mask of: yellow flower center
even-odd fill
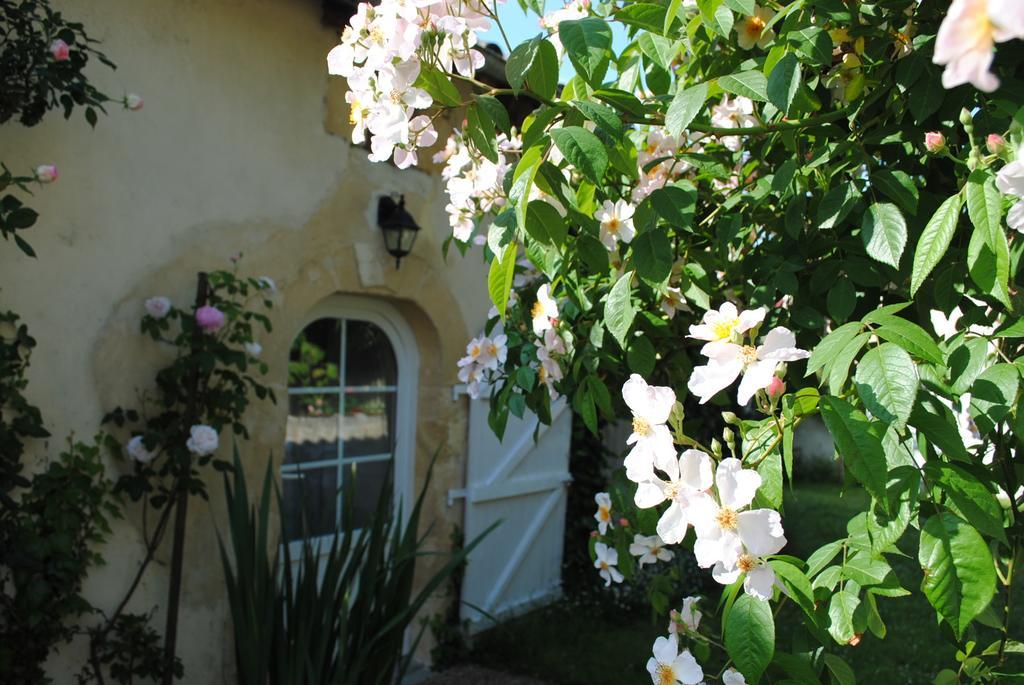
[[[742,572],[747,573],[751,571],[757,566],[757,562],[756,558],[748,554],[742,554],[737,561],[737,566]]]
[[[538,377],[542,383],[546,382],[548,374],[546,367],[544,365],[540,365],[538,372]]]
[[[601,521],[611,521],[610,509],[604,506],[599,506],[598,514]]]
[[[601,571],[602,570],[609,570],[609,566],[607,562],[603,560],[599,562]]]
[[[734,531],[738,528],[738,516],[735,511],[727,507],[722,507],[716,516],[716,521],[723,530]]]
[[[711,328],[716,340],[726,340],[732,337],[734,329],[739,325],[739,320],[737,316],[732,318],[722,319],[713,324]]]
[[[752,16],[747,18],[745,25],[745,31],[747,35],[755,39],[760,37],[765,27],[765,21],[761,18],[757,16]]]
[[[402,92],[394,88],[389,95],[391,101],[395,104],[401,104],[403,95]]]
[[[351,103],[350,108],[349,122],[353,125],[357,125],[361,123],[364,117],[365,110],[361,103],[357,100]]]
[[[666,499],[670,500],[675,499],[678,495],[681,489],[680,483],[673,481],[664,486],[663,492]]]
[[[645,437],[651,434],[651,427],[648,421],[644,418],[635,416],[633,419],[633,432],[639,436]]]
[[[658,664],[655,673],[658,685],[674,685],[677,681],[676,675],[673,667],[668,664]]]
[[[370,31],[370,37],[373,42],[383,45],[386,36],[383,30],[378,26],[374,26]]]
[[[532,317],[536,319],[544,314],[544,308],[541,302],[537,300],[532,307],[531,312]]]
[[[757,361],[757,349],[749,345],[741,347],[741,358],[745,366]]]
[[[496,346],[497,345],[491,344],[488,347],[488,355],[496,357],[498,354],[498,350]]]
[[[619,219],[614,217],[607,220],[606,225],[606,229],[609,233],[614,234],[618,234],[620,227],[621,223]]]

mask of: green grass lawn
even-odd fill
[[[482,664],[515,673],[535,676],[555,685],[626,685],[650,683],[645,667],[654,638],[666,631],[661,621],[654,625],[648,616],[610,616],[561,603],[534,612],[493,629],[477,638],[472,659]],[[889,632],[884,642],[867,633],[857,647],[833,648],[854,667],[859,683],[871,685],[929,685],[938,671],[954,664],[955,647],[943,637],[930,604],[918,591],[922,573],[916,560],[917,536],[911,529],[901,545],[906,557],[888,556],[903,586],[915,593],[905,598],[880,599],[879,610]],[[867,497],[859,488],[843,493],[837,485],[802,485],[785,495],[784,522],[789,544],[783,552],[805,558],[821,545],[845,535],[847,520],[866,507]],[[788,623],[785,617],[780,617],[780,630]],[[789,618],[800,620],[795,610]]]

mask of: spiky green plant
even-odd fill
[[[466,558],[493,526],[461,549],[451,553],[445,565],[414,594],[413,579],[417,558],[429,553],[422,550],[426,534],[418,536],[422,505],[432,474],[433,460],[414,506],[404,524],[401,506],[393,507],[388,486],[383,489],[371,524],[360,530],[354,530],[351,492],[346,489],[340,527],[327,540],[304,534],[296,557],[287,544],[273,544],[269,517],[273,495],[281,513],[281,495],[268,462],[259,502],[251,502],[236,450],[234,475],[225,475],[230,543],[219,540],[233,622],[238,683],[278,685],[387,685],[401,679],[423,631],[419,631],[409,650],[404,650],[406,629],[428,598]]]

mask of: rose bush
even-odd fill
[[[356,139],[369,135],[372,158],[408,165],[429,137],[423,135],[443,109],[459,109],[464,122],[434,158],[443,164],[454,241],[465,251],[480,244],[494,308],[485,336],[501,335],[502,357],[470,353],[462,367],[489,379],[492,428],[501,435],[509,415],[532,411],[549,421],[551,401],[564,395],[590,430],[631,410],[634,428],[622,491],[610,497],[658,514],[626,518],[633,526],[613,526],[619,514],[599,500],[600,534],[591,542],[596,566],[608,584],[631,574],[632,558],[669,543],[687,546],[726,588],[715,629],[675,621],[648,666],[655,684],[773,680],[853,682],[835,646],[797,657],[808,642],[855,646],[865,634],[886,635],[880,607],[907,593],[886,560],[913,543],[924,574],[923,591],[959,652],[959,662],[937,676],[941,682],[990,682],[1014,670],[1005,655],[1016,650],[1009,600],[1021,554],[1022,469],[1017,454],[1024,428],[1021,303],[1017,275],[1022,245],[1021,166],[1024,149],[1024,3],[1007,0],[872,0],[573,2],[549,14],[534,0],[519,3],[540,16],[538,36],[508,48],[506,89],[477,81],[479,34],[498,18],[496,4],[386,0],[362,5],[327,64],[348,79]],[[794,427],[813,415],[825,420],[848,475],[871,495],[871,507],[849,522],[848,535],[803,560],[784,555],[783,482],[792,477]],[[776,632],[773,604],[797,604],[805,619]],[[511,121],[511,105],[535,104],[523,122]],[[609,23],[623,24],[627,38],[618,45]],[[575,74],[560,86],[557,75],[567,62]],[[693,401],[717,407],[717,422]]]

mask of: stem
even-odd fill
[[[186,450],[182,450],[177,478],[176,512],[175,521],[165,637],[163,685],[172,685],[174,678],[174,664],[183,566],[184,544],[187,517],[188,489],[191,472],[191,454]],[[200,381],[200,369],[194,359],[189,380],[188,404],[185,415],[185,429],[195,423],[199,415],[197,404]],[[207,273],[199,272],[194,309],[198,309],[207,302],[209,288]],[[198,349],[202,333],[198,326],[194,326],[192,332],[192,354]]]

